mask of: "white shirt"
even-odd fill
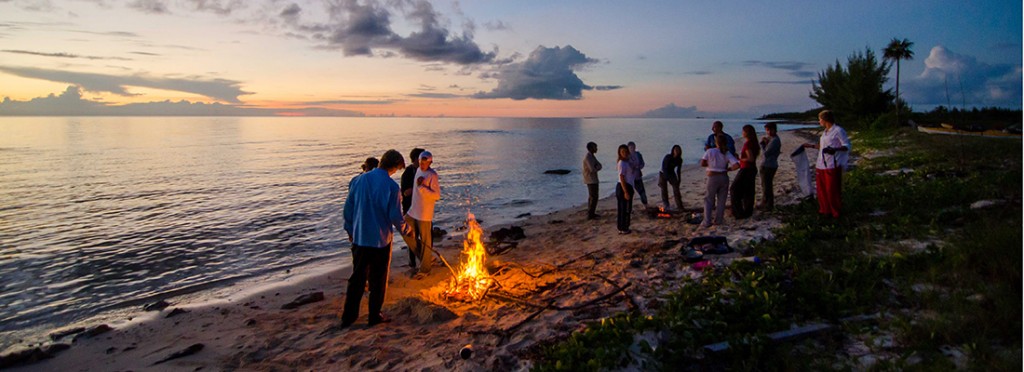
[[[837,125],[833,125],[830,129],[825,129],[822,134],[819,140],[819,151],[816,163],[816,169],[831,169],[839,167],[845,170],[848,164],[848,156],[849,152],[852,148],[848,137],[844,129]],[[827,147],[838,148],[846,146],[848,151],[837,151],[834,155],[826,154],[822,151]]]
[[[412,202],[407,215],[419,221],[432,221],[436,201],[440,199],[439,179],[437,174],[431,167],[424,171],[418,167],[414,179],[414,186],[412,190]],[[420,185],[415,185],[415,181],[421,177],[425,178]]]
[[[702,160],[707,160],[707,171],[712,172],[726,172],[729,166],[739,163],[738,159],[729,152],[723,153],[717,148],[711,148],[706,151],[702,157]]]
[[[627,160],[618,160],[617,163],[617,174],[623,176],[628,184],[633,187],[635,178],[634,168],[631,163]]]

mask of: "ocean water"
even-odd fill
[[[612,194],[615,177],[615,148],[620,144],[634,140],[647,162],[646,174],[656,174],[661,160],[673,144],[681,144],[686,164],[698,162],[712,119],[298,118],[138,118],[134,117],[40,118],[0,118],[0,351],[26,335],[85,320],[108,311],[135,307],[163,298],[226,286],[240,280],[326,260],[348,263],[348,249],[340,218],[348,181],[357,174],[364,159],[394,148],[406,155],[414,146],[431,150],[443,190],[434,225],[454,232],[469,211],[489,226],[511,223],[522,213],[540,214],[583,204],[587,198],[579,170],[588,140],[598,143],[602,195]],[[724,120],[727,132],[738,138],[741,126],[755,121]],[[548,169],[570,169],[568,176],[543,174]],[[657,184],[649,184],[648,195],[657,195]]]

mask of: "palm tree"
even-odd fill
[[[884,50],[883,59],[895,61],[897,69],[896,70],[896,97],[897,127],[900,123],[900,97],[899,93],[900,77],[900,60],[912,60],[914,53],[910,48],[912,47],[914,43],[905,38],[901,40],[893,38]]]

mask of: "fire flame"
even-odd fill
[[[485,265],[487,252],[481,240],[483,232],[472,213],[469,213],[467,217],[468,230],[464,242],[460,266],[444,295],[449,298],[453,297],[468,300],[478,300],[483,297],[493,283]]]
[[[664,207],[660,207],[659,205],[658,210],[660,212],[655,215],[659,218],[671,218],[672,216],[671,214],[667,213],[666,212]]]

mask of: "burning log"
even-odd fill
[[[469,302],[478,300],[484,297],[494,283],[485,266],[487,252],[481,240],[483,232],[472,213],[467,216],[467,224],[468,230],[463,244],[464,248],[462,252],[461,263],[459,268],[450,282],[449,287],[444,293],[444,298]]]

